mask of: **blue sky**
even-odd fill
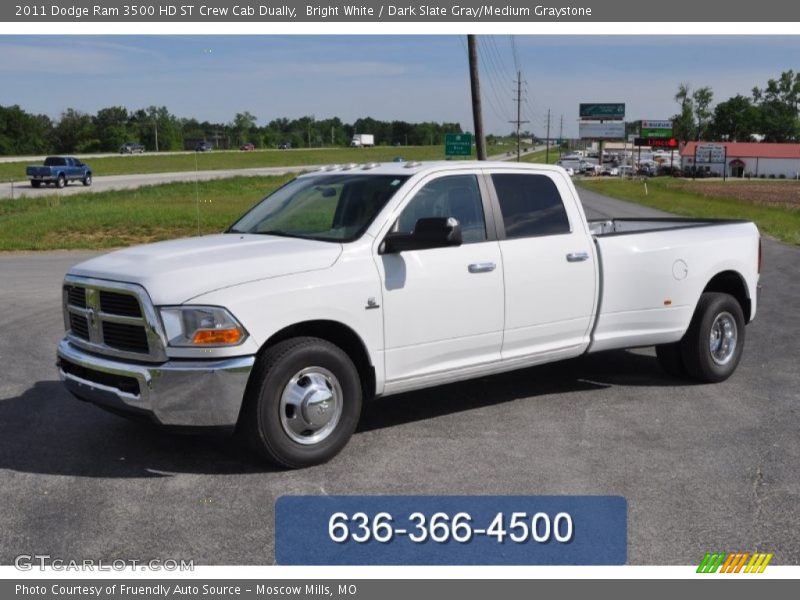
[[[0,36],[0,105],[18,104],[27,110],[56,117],[68,107],[90,112],[106,106],[121,105],[133,109],[153,104],[166,105],[175,115],[224,122],[231,121],[236,112],[248,110],[263,124],[276,117],[341,116],[346,122],[365,115],[381,119],[457,121],[467,130],[472,130],[465,36],[241,36]],[[563,114],[565,135],[576,135],[579,102],[626,102],[628,119],[663,119],[678,111],[673,97],[679,83],[713,87],[716,103],[738,93],[749,95],[751,88],[788,69],[800,70],[800,36],[514,36],[515,58],[510,36],[480,36],[484,114],[488,132],[509,132],[517,111],[513,102],[515,70],[521,68],[526,85],[523,115],[532,130],[543,134],[547,108],[551,109],[554,132]]]

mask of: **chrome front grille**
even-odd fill
[[[130,352],[149,353],[149,347],[147,338],[144,327],[139,325],[134,325],[104,321],[102,324],[102,330],[104,343],[109,346],[116,349]]]
[[[63,287],[64,317],[68,338],[74,344],[86,350],[99,354],[142,361],[161,362],[166,360],[165,348],[160,323],[148,295],[142,287],[137,285],[68,276]]]
[[[137,298],[133,295],[101,290],[99,293],[100,301],[100,308],[104,313],[127,316],[138,317],[142,316],[141,308]]]
[[[72,333],[78,337],[87,341],[90,339],[88,323],[86,317],[70,312],[69,317],[69,328]]]

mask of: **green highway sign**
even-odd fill
[[[472,134],[467,133],[465,134],[445,134],[445,156],[470,156],[472,152],[472,145],[473,139]]]
[[[615,120],[622,120],[625,116],[625,103],[581,103],[579,106],[579,114],[580,118],[585,119],[606,120],[604,119]]]

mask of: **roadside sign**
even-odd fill
[[[653,138],[643,137],[636,137],[633,144],[638,147],[664,148],[673,150],[679,148],[679,143],[677,139],[673,137],[667,138],[663,138],[657,137]]]
[[[673,122],[670,120],[641,120],[641,127],[644,129],[673,129]]]
[[[673,138],[673,125],[672,121],[666,120],[641,120],[640,137],[645,138]]]
[[[467,133],[465,134],[445,134],[445,156],[470,156],[472,152],[472,134]]]
[[[706,163],[710,164],[719,163],[725,163],[726,151],[724,146],[715,144],[698,144],[695,149],[696,163]]]
[[[610,122],[579,122],[579,137],[582,139],[625,139],[625,123],[621,121],[612,121]]]
[[[625,116],[625,103],[581,103],[579,106],[579,115],[581,119],[610,120],[622,120]]]

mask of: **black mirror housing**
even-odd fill
[[[386,254],[417,250],[458,246],[462,245],[462,236],[461,227],[457,219],[453,217],[434,217],[419,219],[416,223],[413,233],[389,233],[384,240],[382,252]]]

